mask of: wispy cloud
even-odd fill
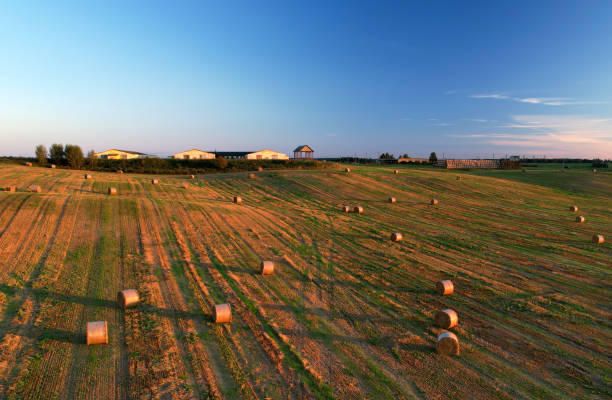
[[[562,97],[526,97],[524,98],[511,96],[499,93],[492,93],[490,94],[474,94],[469,96],[470,98],[483,99],[511,100],[517,102],[531,104],[538,104],[552,106],[583,105],[596,104],[607,104],[610,102],[604,101],[583,101]]]
[[[612,158],[612,119],[604,118],[597,118],[575,115],[516,115],[511,117],[512,121],[499,127],[511,130],[504,132],[482,133],[469,133],[448,135],[451,137],[467,139],[477,139],[489,145],[501,146],[516,149],[522,152],[536,151],[554,155],[560,155],[578,157],[588,157],[597,156],[605,158]]]
[[[488,122],[488,120],[487,119],[471,118],[466,118],[464,119],[469,121],[483,123]]]
[[[434,123],[430,125],[432,126],[451,126],[455,125],[453,123],[441,122],[439,123]]]

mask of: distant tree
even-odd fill
[[[64,149],[65,156],[68,164],[71,168],[75,169],[79,169],[83,166],[84,162],[84,158],[83,153],[80,147],[76,145],[67,144]]]
[[[394,158],[393,154],[386,153],[382,153],[379,157],[381,159],[392,159]]]
[[[227,167],[228,163],[227,159],[226,159],[223,157],[217,157],[216,159],[217,167],[220,169],[224,169]]]
[[[408,154],[404,153],[402,157],[400,158],[410,158]]]
[[[38,158],[38,162],[40,165],[44,165],[47,163],[47,159],[48,155],[47,150],[45,146],[41,144],[41,145],[36,146],[35,153],[37,160]]]
[[[94,150],[90,150],[87,155],[86,162],[86,163],[90,170],[91,169],[95,169],[97,164],[97,159],[96,159]]]
[[[51,145],[49,153],[51,160],[56,164],[60,164],[63,162],[65,155],[64,151],[64,147],[60,144],[55,143]]]
[[[437,156],[435,152],[430,153],[429,162],[433,164],[437,162]]]

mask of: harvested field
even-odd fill
[[[353,171],[269,171],[247,180],[244,173],[213,174],[190,182],[189,191],[181,188],[186,176],[164,176],[163,184],[151,185],[151,176],[100,172],[88,181],[81,171],[0,164],[0,188],[42,186],[42,193],[0,191],[0,398],[17,399],[88,398],[97,399],[304,398],[377,399],[535,398],[542,399],[609,398],[612,394],[612,306],[612,245],[609,240],[595,245],[592,235],[612,236],[612,172],[542,170],[523,173],[519,170],[461,172],[464,179],[459,185],[451,171],[399,166],[401,175],[389,167],[351,167]],[[436,312],[447,309],[456,310],[461,322],[450,329],[459,341],[460,355],[445,356],[437,352],[437,339],[445,331],[435,325]],[[107,322],[108,344],[87,346],[86,325],[94,320]],[[117,305],[117,294],[128,287],[140,295],[137,305],[123,309]],[[216,324],[213,313],[220,303],[231,306],[231,321]],[[435,283],[449,279],[454,283],[453,295],[440,296]],[[359,216],[341,211],[344,204],[359,204],[367,211]],[[577,224],[567,206],[576,203],[587,220]],[[262,275],[262,260],[274,260],[274,274]],[[236,192],[246,199],[239,208],[231,202]],[[402,242],[389,240],[393,232],[402,232]],[[430,207],[431,198],[439,199],[444,207]],[[118,196],[107,196],[109,187],[118,189]],[[402,201],[390,205],[389,192]]]

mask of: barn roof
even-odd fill
[[[314,150],[307,145],[303,145],[299,146],[295,149],[294,148],[294,152],[314,152]]]
[[[254,153],[253,151],[245,151],[223,152],[215,151],[211,153],[213,153],[217,156],[226,157],[243,157],[249,154]]]

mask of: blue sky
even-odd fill
[[[21,1],[0,5],[0,155],[32,155],[35,144],[74,143],[98,151],[114,147],[164,155],[195,147],[207,150],[254,150],[269,148],[288,153],[299,144],[310,144],[318,156],[369,155],[386,152],[423,156],[432,151],[452,157],[488,157],[508,154],[612,158],[612,1],[414,2],[251,2],[145,2]]]

